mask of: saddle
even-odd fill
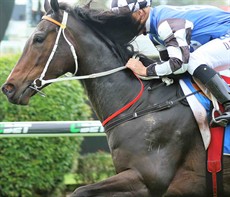
[[[200,130],[204,145],[204,146],[207,151],[207,179],[208,196],[222,196],[223,189],[222,178],[222,158],[224,154],[230,156],[230,124],[226,127],[217,126],[213,128],[210,127],[210,123],[213,118],[215,120],[216,113],[220,114],[223,110],[223,106],[219,105],[215,97],[202,86],[198,85],[200,87],[204,94],[197,94],[187,97],[186,98],[197,122]],[[191,79],[185,78],[180,80],[180,84],[183,91],[185,95],[189,94],[197,89],[197,86],[193,84]],[[230,83],[230,75],[228,76],[222,76],[229,85]],[[200,84],[197,81],[196,84]]]
[[[203,92],[199,94],[195,94],[186,98],[189,105],[193,113],[199,127],[203,141],[205,149],[207,150],[211,141],[210,124],[211,121],[214,116],[215,119],[215,115],[216,111],[221,111],[223,110],[221,105],[220,105],[212,94],[198,82],[194,83],[193,82],[190,77],[186,77],[182,79],[181,78],[179,82],[184,94],[187,95],[192,93],[193,92],[197,91],[199,87],[202,91]],[[230,76],[222,76],[226,81],[226,82],[230,84]],[[226,153],[227,155],[230,154],[230,147],[225,147]],[[228,133],[230,129],[230,125],[228,125],[224,130]]]

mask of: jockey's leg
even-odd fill
[[[225,112],[221,115],[215,118],[217,123],[219,121],[221,126],[226,126],[226,124],[230,123],[230,90],[228,86],[224,80],[222,79],[218,73],[206,65],[200,65],[194,72],[193,76],[200,80],[205,86],[223,106],[225,110]]]
[[[222,115],[215,119],[219,122],[221,126],[225,126],[230,123],[230,92],[229,88],[227,84],[214,69],[220,67],[224,65],[230,65],[230,37],[226,36],[225,38],[215,39],[205,44],[200,47],[192,53],[189,60],[188,71],[191,75],[197,78],[200,82],[204,84],[209,91],[215,96],[219,103],[223,104],[225,111]]]

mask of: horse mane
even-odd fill
[[[145,65],[148,65],[153,62],[153,61],[137,51],[134,51],[134,49],[130,43],[132,41],[139,35],[139,33],[143,26],[132,17],[131,13],[119,14],[114,13],[110,11],[103,11],[89,8],[85,7],[84,8],[78,7],[72,7],[65,3],[60,3],[60,8],[67,11],[70,15],[77,19],[81,21],[91,29],[95,34],[99,38],[106,43],[108,47],[120,58],[125,62],[131,57],[136,54],[141,57],[142,61]]]

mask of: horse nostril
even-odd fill
[[[12,96],[14,94],[15,90],[15,86],[13,84],[7,83],[3,85],[2,90],[3,93],[8,96]]]

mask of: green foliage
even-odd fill
[[[82,138],[60,137],[53,138],[23,138],[1,139],[0,150],[0,197],[34,197],[35,195],[43,197],[50,197],[57,187],[57,186],[63,182],[64,176],[67,173],[72,169],[73,161],[78,155]]]
[[[98,153],[84,155],[79,157],[78,163],[78,167],[76,173],[77,173],[76,178],[77,183],[82,184],[88,184],[97,182],[105,179],[116,174],[115,173],[113,162],[110,154],[102,152],[98,152]]]
[[[59,187],[60,189],[62,186],[65,174],[70,172],[74,163],[79,155],[80,147],[82,140],[80,137],[59,137],[55,138],[0,138],[0,197],[38,197],[36,196],[46,197],[59,196],[53,192]],[[45,88],[44,91],[47,95],[46,99],[37,95],[31,99],[29,106],[18,106],[9,103],[4,95],[0,92],[0,98],[1,102],[0,109],[0,121],[48,121],[71,120],[88,120],[91,114],[90,107],[86,103],[86,97],[79,82],[75,81],[51,85]],[[2,85],[18,59],[19,55],[0,57],[0,84]]]

